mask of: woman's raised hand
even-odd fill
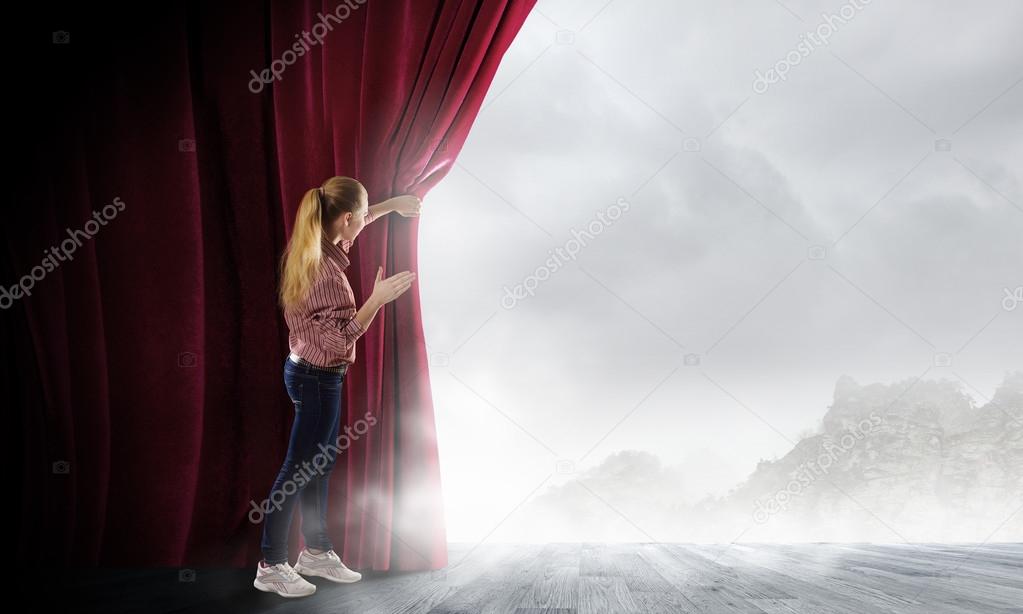
[[[405,217],[418,217],[421,212],[422,201],[419,197],[412,195],[402,195],[391,199],[392,208],[396,212]]]

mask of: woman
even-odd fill
[[[370,325],[378,310],[404,293],[415,279],[415,273],[404,271],[383,280],[383,266],[379,267],[371,295],[357,311],[353,293],[343,270],[349,265],[348,250],[365,225],[393,210],[406,217],[419,215],[421,203],[416,196],[400,196],[369,207],[367,190],[357,181],[347,177],[334,177],[304,194],[282,262],[280,300],[289,330],[290,354],[284,365],[285,386],[296,410],[285,460],[267,502],[262,543],[263,559],[259,564],[254,585],[259,590],[295,598],[315,593],[316,587],[298,574],[319,576],[335,582],[356,582],[362,575],[347,568],[333,550],[326,526],[328,480],[336,459],[337,446],[333,444],[341,422],[341,388],[348,366],[355,360],[355,343]],[[295,503],[301,501],[302,529],[306,545],[293,569],[288,562],[288,536]]]

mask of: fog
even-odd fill
[[[418,269],[438,429],[449,541],[830,539],[898,542],[1021,538],[1019,475],[990,475],[993,466],[962,462],[988,486],[981,490],[946,491],[963,476],[940,473],[965,436],[1012,461],[1023,443],[1009,436],[1023,415],[1010,396],[992,406],[996,390],[1023,365],[1023,136],[1023,43],[1017,33],[1023,10],[1019,2],[699,2],[620,0],[597,2],[540,0],[505,58],[454,169],[424,200]],[[761,461],[783,460],[804,440],[829,432],[822,425],[844,376],[893,400],[904,390],[939,386],[922,404],[948,401],[973,425],[967,428],[928,418],[941,449],[890,460],[918,477],[919,497],[895,503],[871,497],[877,475],[861,475],[864,458],[814,486],[814,494],[739,535],[762,491],[737,504],[735,491],[755,474]],[[902,433],[919,422],[905,402],[911,391],[885,417],[885,434]],[[736,521],[700,515],[700,501],[735,506]],[[985,509],[967,529],[944,517],[959,506]],[[897,440],[866,438],[873,453],[884,455]],[[985,407],[1005,420],[994,427],[973,412]],[[827,520],[804,523],[805,513]]]

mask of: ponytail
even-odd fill
[[[345,212],[355,212],[366,197],[365,188],[356,180],[346,177],[334,177],[326,181],[324,186],[308,190],[303,197],[297,212],[291,236],[281,260],[281,283],[279,293],[280,305],[286,309],[303,301],[312,286],[318,272],[322,255],[321,241],[324,235],[324,224],[331,224]]]
[[[288,308],[301,301],[309,291],[318,270],[321,254],[321,242],[323,234],[319,187],[307,191],[302,200],[297,213],[294,227],[282,259],[282,280],[280,290],[280,302],[282,307]]]

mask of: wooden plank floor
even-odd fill
[[[33,595],[38,605],[49,604],[70,612],[142,612],[157,613],[244,612],[364,614],[589,614],[593,613],[822,614],[994,614],[1023,613],[1023,544],[943,545],[798,544],[794,545],[589,544],[568,543],[527,545],[487,544],[483,545],[451,544],[448,569],[417,573],[365,573],[361,583],[338,585],[313,577],[318,592],[309,598],[285,599],[256,591],[251,585],[255,570],[199,569],[182,576],[179,569],[94,570],[46,575],[47,589]]]

